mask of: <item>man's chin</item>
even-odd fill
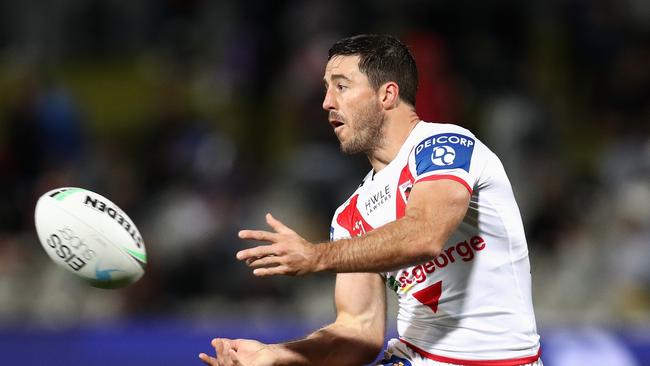
[[[340,150],[345,154],[349,155],[353,155],[365,152],[365,149],[362,149],[358,146],[353,144],[341,142],[340,145]]]
[[[354,154],[354,152],[353,145],[352,147],[349,140],[347,140],[343,139],[338,133],[335,133],[340,145],[340,149],[343,153],[348,154]]]
[[[341,152],[347,155],[351,155],[355,154],[354,152],[348,149],[343,145],[341,145],[340,148]]]

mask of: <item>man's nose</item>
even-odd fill
[[[326,92],[325,96],[323,101],[322,108],[327,111],[336,109],[336,103],[335,98],[333,98],[332,94],[329,89]]]

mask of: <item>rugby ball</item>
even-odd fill
[[[35,210],[35,225],[39,240],[45,251],[55,263],[85,280],[93,286],[101,288],[117,288],[126,286],[140,279],[143,274],[147,261],[145,246],[141,235],[134,223],[119,207],[103,196],[83,188],[67,187],[52,190],[44,194],[38,199]]]

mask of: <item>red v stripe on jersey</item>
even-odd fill
[[[337,216],[337,223],[348,231],[351,237],[360,236],[372,230],[373,228],[362,216],[357,206],[357,203],[359,195],[355,194],[350,200],[348,204],[341,213]]]
[[[402,218],[405,214],[406,206],[410,193],[411,187],[412,189],[414,179],[409,169],[408,161],[406,165],[402,170],[399,177],[398,184],[398,193],[396,199],[396,219]]]

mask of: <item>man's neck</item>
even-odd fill
[[[378,149],[368,154],[369,161],[375,173],[378,172],[388,165],[397,155],[401,148],[413,129],[420,120],[414,110],[409,109],[407,110],[395,110],[393,115],[389,115],[384,126],[383,145]]]

